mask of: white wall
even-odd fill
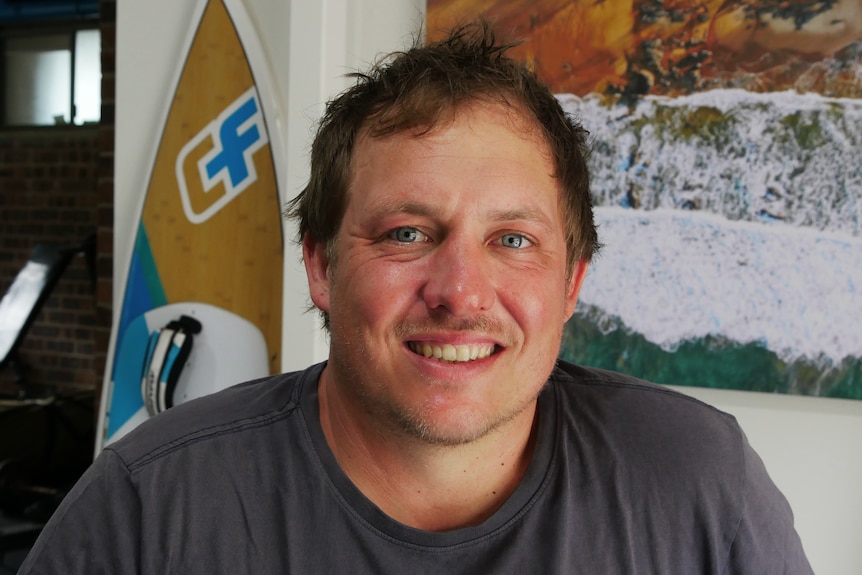
[[[797,526],[816,572],[833,575],[857,575],[862,569],[862,402],[778,396],[750,393],[688,388],[682,390],[736,415],[779,486],[796,510]],[[421,20],[424,0],[244,0],[275,74],[275,90],[285,128],[282,146],[287,155],[286,194],[292,197],[306,181],[308,149],[312,127],[326,100],[345,85],[341,75],[372,60],[376,54],[401,47]],[[194,2],[170,0],[122,0],[118,1],[115,180],[115,293],[126,270],[139,194],[147,185],[145,180],[171,88],[178,55],[186,37]],[[316,327],[316,315],[303,313],[307,301],[305,280],[297,251],[288,241],[286,262],[284,370],[296,369],[326,357],[328,347]]]

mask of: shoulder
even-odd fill
[[[551,381],[556,383],[561,397],[564,402],[576,401],[585,403],[584,407],[597,405],[628,416],[633,414],[626,410],[631,409],[645,417],[654,417],[660,414],[664,420],[671,416],[700,421],[715,421],[722,425],[737,428],[738,426],[733,416],[697,399],[674,390],[664,385],[654,383],[616,372],[594,368],[583,367],[560,360],[551,375]]]
[[[811,573],[793,525],[793,513],[733,416],[667,387],[617,373],[559,362],[549,381],[557,401],[559,456],[564,469],[583,490],[591,490],[594,501],[612,502],[616,511],[628,518],[617,523],[635,526],[639,533],[654,533],[657,541],[673,539],[694,558],[697,549],[723,563],[722,572],[775,573],[776,563],[785,565],[782,572]],[[717,555],[709,549],[721,549]]]
[[[315,365],[303,371],[276,375],[239,384],[218,392],[177,406],[144,422],[122,439],[106,447],[105,451],[115,453],[131,471],[174,452],[197,444],[219,440],[228,441],[232,438],[256,430],[264,429],[277,422],[291,417],[298,408],[300,392],[304,384],[316,382],[321,366]]]
[[[569,431],[621,454],[632,454],[631,461],[641,461],[647,467],[672,464],[679,469],[689,469],[699,475],[712,469],[719,476],[730,477],[744,474],[749,447],[742,431],[734,417],[694,398],[664,386],[614,372],[578,366],[560,361],[551,376],[559,401],[559,413]]]
[[[637,394],[642,393],[652,397],[683,401],[692,404],[696,404],[717,411],[706,403],[676,391],[665,385],[655,383],[617,372],[596,368],[582,366],[570,363],[559,359],[550,378],[566,382],[570,385],[582,386],[597,391],[625,390]]]

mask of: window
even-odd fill
[[[70,31],[6,36],[4,46],[5,63],[4,84],[4,125],[50,125],[81,124],[99,121],[101,98],[100,33],[98,29],[78,29]]]

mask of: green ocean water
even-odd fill
[[[839,398],[862,399],[862,358],[846,358],[837,366],[827,360],[819,361],[799,360],[787,363],[760,343],[741,344],[715,335],[681,342],[674,351],[668,351],[619,325],[600,327],[593,313],[578,311],[565,327],[560,357],[578,364],[617,371],[658,383],[677,385]]]

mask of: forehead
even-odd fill
[[[359,130],[354,148],[354,156],[364,147],[385,141],[433,138],[441,133],[464,127],[470,127],[479,132],[490,129],[501,128],[510,133],[531,141],[540,147],[543,152],[550,152],[550,148],[543,130],[531,112],[522,105],[488,97],[469,101],[441,111],[436,116],[428,111],[416,114],[420,118],[428,118],[428,121],[420,121],[405,128],[376,134],[375,129],[389,123],[378,124],[373,116]]]
[[[559,200],[559,192],[551,151],[543,132],[531,117],[516,108],[498,103],[475,103],[455,109],[431,127],[378,136],[366,129],[361,132],[356,144],[351,164],[348,202],[363,201],[383,188],[392,187],[402,190],[417,189],[441,194],[440,186],[460,188],[473,185],[476,193],[488,187],[509,192],[514,188],[526,194],[551,187]]]

